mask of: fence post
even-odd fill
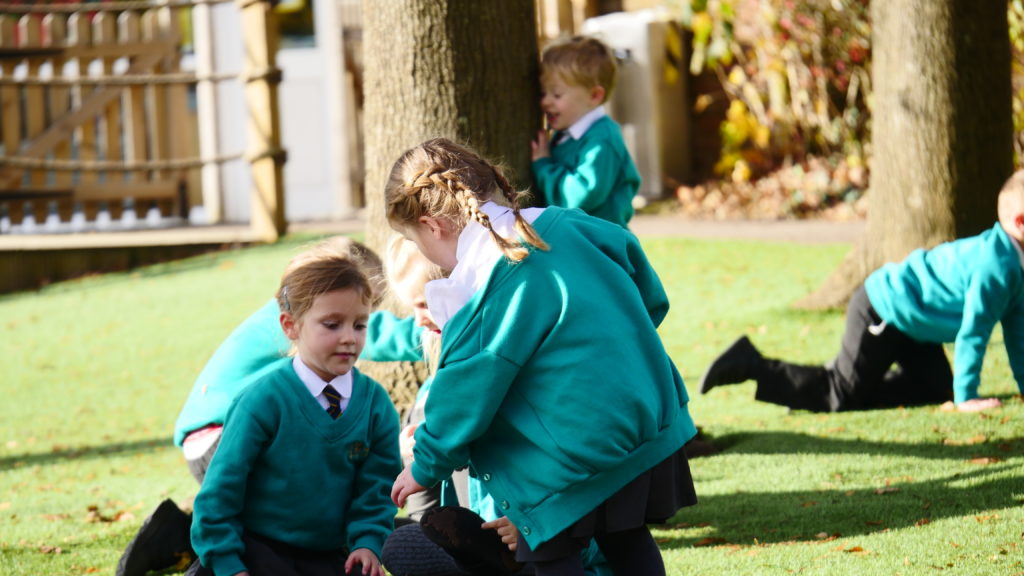
[[[249,159],[252,173],[253,185],[250,214],[251,229],[257,238],[271,243],[286,232],[283,177],[282,167],[287,156],[281,146],[281,138],[278,102],[278,85],[281,80],[281,72],[275,64],[278,45],[278,29],[272,1],[263,0],[235,0],[240,8],[245,58],[244,76],[246,84],[245,91],[248,114]]]

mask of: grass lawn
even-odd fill
[[[271,246],[213,254],[164,265],[58,284],[36,292],[0,298],[0,575],[112,574],[121,552],[148,513],[165,497],[186,503],[197,489],[171,439],[174,421],[202,364],[230,330],[271,296],[284,265],[310,238],[305,236]],[[701,503],[655,531],[671,574],[699,575],[1024,574],[1024,414],[997,329],[985,360],[982,393],[1003,397],[1006,406],[987,414],[945,413],[933,407],[826,415],[797,412],[753,401],[753,383],[733,386],[692,398],[691,411],[703,431],[724,451],[691,462]],[[643,241],[672,298],[673,308],[662,328],[663,338],[694,394],[701,373],[715,354],[744,332],[767,354],[810,363],[824,362],[836,352],[844,321],[841,313],[810,313],[791,310],[790,303],[816,286],[849,247],[648,237]]]

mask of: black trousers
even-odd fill
[[[952,374],[949,362],[941,344],[916,341],[894,327],[883,323],[871,305],[862,285],[852,297],[847,310],[846,327],[839,355],[826,366],[808,366],[767,359],[754,377],[757,383],[756,399],[793,408],[819,412],[832,412],[901,406],[938,404],[952,399]]]
[[[344,565],[348,556],[343,550],[331,551],[324,551],[300,549],[253,533],[243,533],[243,541],[245,549],[242,558],[251,576],[345,576]],[[196,559],[184,576],[213,576],[213,571],[203,566]],[[362,566],[357,566],[352,573],[362,573]]]

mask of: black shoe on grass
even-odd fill
[[[128,545],[120,560],[116,569],[116,576],[145,576],[146,572],[167,569],[180,563],[186,558],[190,560],[195,558],[190,539],[191,515],[184,512],[170,499],[165,499],[144,522],[138,533]]]
[[[742,336],[738,339],[712,362],[702,378],[700,384],[700,394],[705,394],[710,390],[718,386],[740,383],[754,378],[757,369],[763,364],[764,360],[762,356],[746,336]]]

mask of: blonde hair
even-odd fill
[[[433,263],[422,254],[415,243],[396,233],[389,239],[385,251],[385,268],[388,285],[394,285],[400,283],[411,274],[421,271],[425,274],[425,282],[441,279],[447,276],[446,272],[439,266]],[[432,375],[436,370],[440,353],[440,338],[424,330],[421,342],[424,358],[428,370]]]
[[[617,66],[615,56],[609,47],[598,39],[584,36],[575,36],[570,38],[559,40],[545,48],[542,54],[542,77],[546,78],[555,75],[567,83],[589,89],[596,86],[604,87],[605,93],[602,102],[606,101],[615,87],[617,78]]]
[[[519,204],[525,194],[513,189],[500,169],[466,147],[444,138],[437,138],[425,142],[403,153],[394,164],[385,187],[386,216],[389,221],[404,226],[414,225],[421,216],[444,219],[454,224],[459,232],[473,219],[490,232],[491,237],[507,258],[513,261],[521,261],[530,253],[524,243],[542,250],[547,250],[548,246],[521,215]],[[515,218],[515,229],[521,240],[509,241],[494,230],[487,214],[480,210],[480,204],[492,200],[496,192],[504,197],[513,211]]]
[[[398,284],[411,273],[416,272],[418,267],[422,266],[425,273],[425,281],[431,281],[446,277],[445,270],[428,260],[419,250],[415,243],[398,234],[394,234],[389,239],[385,251],[385,264],[384,268],[387,282],[390,285]]]
[[[311,308],[316,297],[335,290],[352,289],[360,293],[365,303],[372,306],[378,301],[379,295],[368,275],[375,274],[378,278],[382,277],[380,258],[362,244],[340,236],[327,239],[295,256],[285,269],[276,296],[280,311],[290,313],[297,321]]]
[[[1000,219],[1007,218],[1011,218],[1019,212],[1024,211],[1024,170],[1018,170],[1006,181],[1000,191],[998,198],[998,211]]]

